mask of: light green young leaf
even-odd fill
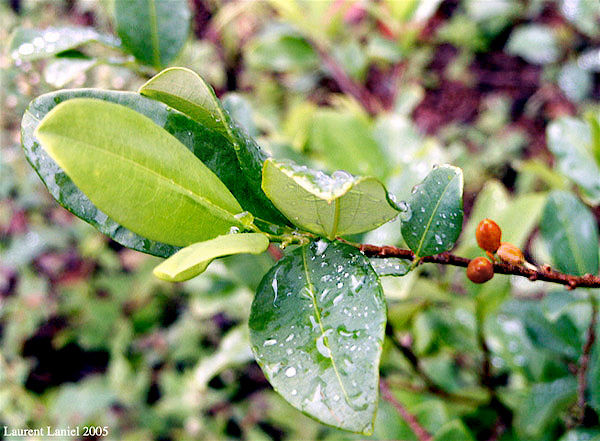
[[[592,130],[586,122],[572,117],[563,117],[552,122],[547,129],[548,147],[557,159],[558,170],[580,186],[584,195],[591,203],[596,204],[600,202],[600,168],[593,150]]]
[[[61,52],[94,42],[98,42],[107,46],[118,48],[120,47],[120,41],[116,38],[112,36],[99,33],[92,28],[82,27],[51,27],[44,30],[40,30],[23,28],[18,28],[13,34],[9,46],[9,51],[13,59],[28,60],[28,61],[52,57]]]
[[[436,432],[434,437],[432,441],[475,441],[472,435],[464,424],[460,419],[455,419],[445,424]]]
[[[46,115],[34,133],[45,150],[99,209],[124,226],[145,237],[174,245],[182,246],[209,239],[225,233],[233,226],[245,227],[236,216],[242,209],[226,187],[211,171],[174,137],[155,124],[148,118],[126,107],[94,99],[80,98],[61,103]]]
[[[411,217],[402,224],[402,234],[405,241],[417,258],[436,254],[452,249],[462,229],[463,211],[462,195],[463,191],[463,177],[461,169],[448,165],[444,165],[433,169],[422,183],[416,186],[408,202],[411,212]]]
[[[599,266],[599,245],[598,228],[595,218],[588,208],[571,193],[560,191],[554,191],[549,196],[543,212],[540,227],[541,233],[549,248],[553,261],[559,270],[569,274],[580,275],[588,273],[597,274]]]
[[[203,125],[222,134],[231,143],[243,175],[237,177],[240,181],[244,181],[248,190],[243,200],[246,209],[259,218],[279,224],[286,224],[285,218],[277,210],[261,190],[262,168],[266,156],[255,141],[239,128],[224,109],[211,87],[197,73],[185,68],[169,68],[159,73],[140,88],[139,93],[150,98],[160,101],[183,113]]]
[[[251,344],[257,360],[270,383],[290,404],[323,423],[343,429],[367,434],[371,432],[377,406],[379,365],[386,320],[386,306],[379,280],[366,257],[355,248],[342,243],[321,240],[297,249],[281,260],[265,275],[257,291],[252,307],[249,322]]]
[[[277,208],[295,225],[308,231],[333,239],[338,236],[359,233],[373,229],[392,219],[399,213],[390,200],[387,191],[381,182],[371,177],[355,177],[344,171],[338,171],[329,176],[322,172],[313,170],[305,166],[299,166],[289,161],[277,161],[271,158],[264,162],[262,188]]]
[[[156,267],[153,272],[155,276],[161,279],[172,282],[179,282],[191,279],[196,276],[205,271],[208,266],[215,258],[222,257],[233,254],[240,254],[245,253],[258,254],[263,252],[267,249],[269,242],[267,236],[261,233],[242,233],[236,234],[222,235],[210,240],[193,244],[179,251]]]
[[[189,31],[191,15],[188,0],[114,0],[114,9],[116,30],[124,45],[138,60],[146,64],[159,68],[167,65],[177,56],[187,39]]]

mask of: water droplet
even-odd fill
[[[294,334],[290,334],[286,339],[285,341],[287,342],[291,341],[294,337]]]
[[[264,341],[263,346],[271,346],[276,344],[277,342],[277,340],[275,339],[269,339]]]
[[[329,334],[333,332],[333,329],[329,329],[323,333],[316,341],[316,345],[317,349],[321,355],[327,358],[331,358],[331,352],[329,348],[325,343],[325,339]]]
[[[31,55],[34,51],[35,48],[34,47],[31,43],[25,43],[21,45],[20,45],[18,49],[19,54],[22,55]]]
[[[285,375],[288,377],[292,377],[296,375],[296,369],[294,367],[290,367],[285,370]]]
[[[318,256],[322,255],[326,250],[329,244],[329,243],[323,240],[320,240],[316,242],[317,249],[315,253]]]
[[[236,234],[240,232],[240,228],[236,226],[231,226],[229,230],[229,234]]]
[[[338,304],[343,298],[344,295],[342,294],[340,294],[333,299],[333,304],[334,306]]]

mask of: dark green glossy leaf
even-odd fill
[[[445,165],[433,169],[421,184],[416,186],[408,202],[411,212],[411,217],[402,223],[402,233],[404,240],[417,257],[422,257],[437,254],[451,249],[458,238],[462,228],[463,212],[462,196],[463,190],[463,175],[460,169],[449,165]]]
[[[189,31],[191,14],[187,0],[114,0],[114,9],[116,30],[121,39],[124,46],[141,62],[159,68],[167,65],[177,56],[187,39]]]
[[[120,44],[119,40],[112,36],[99,33],[92,28],[82,27],[51,27],[43,30],[19,28],[13,33],[9,47],[10,54],[13,59],[32,60],[47,58],[52,57],[61,52],[78,47],[91,42],[99,42],[105,45],[118,48]]]
[[[581,275],[588,273],[597,274],[599,265],[599,243],[597,223],[593,215],[585,205],[569,192],[555,191],[550,194],[543,212],[540,225],[541,233],[548,246],[554,263],[559,270],[570,274]]]
[[[257,254],[264,252],[267,248],[269,243],[267,236],[261,233],[242,233],[238,234],[233,234],[223,235],[207,241],[196,243],[182,249],[155,268],[153,272],[155,276],[166,281],[177,282],[188,280],[196,276],[205,271],[209,264],[216,258],[236,254],[248,253]]]
[[[350,245],[322,240],[295,250],[276,264],[262,280],[253,303],[249,322],[252,346],[257,360],[271,384],[292,405],[324,423],[347,430],[365,433],[371,432],[377,404],[378,370],[386,319],[386,307],[379,281],[367,258]]]
[[[243,228],[240,205],[219,178],[174,137],[144,116],[127,107],[97,99],[79,98],[59,104],[43,118],[34,133],[45,150],[94,204],[124,226],[145,237],[179,246],[207,240],[228,232],[232,227]]]
[[[139,92],[143,95],[162,102],[183,113],[203,125],[221,133],[232,144],[223,148],[234,151],[238,162],[237,166],[241,170],[236,179],[240,181],[247,190],[243,198],[237,198],[245,203],[244,207],[258,218],[278,224],[288,224],[287,220],[276,209],[261,189],[262,173],[262,167],[266,157],[256,142],[249,136],[236,124],[225,110],[216,96],[213,90],[201,77],[191,70],[183,68],[170,68],[161,72],[141,87]]]
[[[582,189],[584,197],[596,204],[600,202],[600,170],[593,147],[592,131],[590,125],[583,121],[572,117],[564,117],[552,122],[547,129],[548,146],[556,158],[558,170],[578,185]]]
[[[371,177],[355,177],[344,171],[334,172],[331,177],[322,172],[310,169],[305,166],[299,166],[289,161],[279,161],[269,158],[264,164],[262,188],[280,211],[297,226],[333,240],[337,236],[360,233],[371,230],[390,220],[399,213],[396,207],[391,201],[386,189],[380,181]]]
[[[370,261],[373,268],[380,277],[387,276],[404,276],[410,271],[411,267],[411,263],[409,260],[397,258],[371,258]]]
[[[179,248],[149,240],[137,235],[117,223],[95,207],[89,200],[73,183],[60,167],[53,161],[39,144],[33,133],[39,122],[50,110],[60,103],[73,98],[82,97],[96,98],[126,106],[150,118],[158,125],[174,136],[190,150],[222,180],[246,210],[252,209],[245,202],[250,191],[247,182],[239,178],[242,174],[235,151],[230,148],[230,143],[220,133],[210,130],[177,111],[169,108],[161,102],[149,99],[136,93],[109,91],[95,89],[62,90],[41,96],[31,102],[22,119],[21,141],[26,157],[47,187],[52,196],[64,207],[102,232],[123,245],[136,250],[167,258]],[[268,224],[258,226],[266,231]],[[275,230],[273,234],[281,234]]]

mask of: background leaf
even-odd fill
[[[594,217],[585,205],[569,192],[555,191],[550,194],[544,209],[540,225],[541,234],[549,248],[554,263],[559,270],[570,274],[581,275],[588,273],[597,274],[599,265],[598,228]]]
[[[507,51],[512,54],[520,56],[530,63],[539,64],[545,64],[557,61],[561,54],[557,39],[551,27],[538,24],[521,25],[513,30],[507,43]]]
[[[365,257],[353,247],[340,243],[321,240],[297,249],[277,263],[265,276],[258,289],[253,303],[249,322],[252,347],[256,358],[273,387],[292,405],[326,424],[352,431],[367,433],[371,432],[377,402],[378,388],[378,368],[386,319],[386,308],[378,278]]]
[[[266,235],[259,233],[241,233],[219,236],[210,240],[193,244],[182,249],[155,268],[153,272],[156,277],[173,282],[178,282],[191,279],[204,271],[212,261],[216,258],[234,254],[240,254],[245,253],[258,254],[264,252],[269,245],[269,241]]]
[[[96,99],[80,98],[62,103],[46,115],[36,130],[36,135],[47,152],[66,172],[76,185],[102,210],[127,227],[146,237],[179,246],[208,239],[229,231],[231,226],[243,227],[242,223],[235,217],[242,209],[223,183],[199,160],[172,136],[145,117],[126,107]]]
[[[429,256],[450,250],[458,238],[462,228],[463,212],[462,205],[463,179],[461,170],[455,167],[445,165],[435,168],[428,175],[422,183],[416,186],[408,202],[411,212],[411,217],[402,223],[402,236],[407,244],[417,257]]]
[[[76,48],[85,44],[94,42],[98,42],[111,47],[120,48],[120,41],[116,38],[110,35],[100,33],[90,27],[80,27],[68,26],[66,27],[50,27],[43,30],[29,29],[21,27],[16,29],[9,44],[9,51],[13,59],[27,60],[29,61],[51,57],[67,50]]]
[[[592,133],[588,124],[581,120],[570,117],[564,117],[554,121],[548,125],[547,130],[548,147],[556,158],[558,170],[582,188],[584,196],[595,204],[600,202],[600,169],[592,148]]]
[[[307,230],[332,239],[338,236],[359,233],[370,230],[390,220],[399,213],[391,204],[386,189],[377,179],[368,177],[355,177],[343,171],[335,172],[331,177],[322,172],[309,169],[305,166],[298,166],[289,161],[276,161],[268,158],[264,166],[262,187],[275,206],[296,225]]]
[[[191,14],[187,0],[114,0],[114,10],[116,30],[126,48],[141,62],[158,68],[168,65],[178,54],[187,40],[189,31]]]

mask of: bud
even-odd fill
[[[519,248],[512,244],[505,242],[503,242],[498,249],[497,252],[498,257],[504,262],[515,265],[522,265],[524,262],[524,256],[522,252]]]

